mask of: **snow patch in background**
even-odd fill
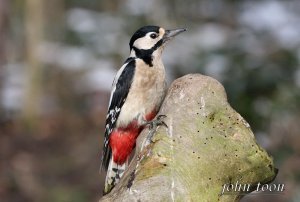
[[[80,70],[88,68],[93,60],[95,60],[93,53],[88,48],[82,47],[69,46],[65,46],[61,44],[50,42],[45,42],[40,46],[39,55],[40,60],[44,63],[50,65],[56,65],[64,69],[69,70]]]
[[[97,60],[93,65],[93,69],[85,73],[81,85],[83,84],[84,88],[84,89],[81,90],[88,91],[97,91],[101,90],[106,91],[111,91],[111,86],[114,78],[118,70],[114,68],[112,62],[108,60]]]
[[[239,20],[241,24],[244,24],[258,31],[268,31],[277,39],[281,46],[288,48],[293,48],[299,45],[300,39],[300,29],[299,22],[300,20],[298,15],[292,11],[292,9],[287,7],[290,5],[286,2],[272,1],[268,1],[256,3],[250,2],[243,4],[242,8],[242,12],[240,13]]]
[[[206,63],[205,70],[205,74],[212,76],[221,82],[226,78],[224,78],[225,72],[226,69],[227,71],[227,65],[228,61],[227,60],[224,56],[220,55],[212,55],[208,58],[208,62]]]
[[[157,2],[154,0],[141,1],[139,0],[127,0],[125,3],[124,7],[128,10],[128,12],[134,15],[143,15],[151,13],[152,10],[155,9],[156,5]]]
[[[5,76],[2,85],[3,83],[1,94],[1,98],[0,100],[2,107],[8,111],[19,111],[22,109],[23,99],[25,92],[26,73],[24,64],[18,63],[11,63],[4,66],[3,67],[4,74]]]

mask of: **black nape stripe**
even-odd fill
[[[152,55],[154,51],[158,49],[163,43],[163,40],[162,39],[160,40],[150,49],[139,49],[135,47],[133,47],[134,51],[135,51],[136,57],[141,59],[147,64],[151,67],[153,66],[153,59]]]

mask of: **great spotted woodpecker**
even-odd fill
[[[166,43],[175,36],[187,30],[185,29],[164,30],[166,29],[156,26],[144,26],[135,32],[131,39],[129,44],[130,48],[130,56],[119,70],[116,75],[113,82],[106,121],[104,143],[102,157],[102,163],[101,168],[103,167],[107,169],[104,191],[106,195],[118,183],[124,172],[128,163],[128,159],[135,146],[136,139],[141,131],[156,115],[164,98],[166,90],[165,71],[164,66],[162,62],[161,55]]]

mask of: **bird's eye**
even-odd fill
[[[154,33],[149,36],[153,39],[155,39],[157,36],[157,34]]]

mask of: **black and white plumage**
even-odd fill
[[[102,158],[102,163],[101,168],[103,167],[108,168],[109,160],[111,156],[111,149],[108,145],[109,141],[109,136],[111,133],[114,127],[115,127],[116,121],[121,111],[121,109],[125,101],[129,91],[133,78],[135,70],[135,59],[133,58],[128,58],[125,62],[125,63],[121,68],[116,76],[114,80],[110,99],[109,104],[108,113],[107,113],[105,130],[104,143]]]
[[[148,122],[154,118],[158,111],[165,95],[166,87],[165,74],[165,70],[161,59],[161,55],[165,45],[171,38],[184,31],[186,29],[166,30],[157,26],[145,26],[136,31],[132,37],[129,44],[130,48],[130,56],[125,62],[118,72],[113,83],[112,88],[106,121],[104,143],[102,157],[102,167],[106,168],[107,170],[104,194],[108,193],[116,185],[126,169],[128,158],[132,150],[135,146],[135,142],[140,132]]]

